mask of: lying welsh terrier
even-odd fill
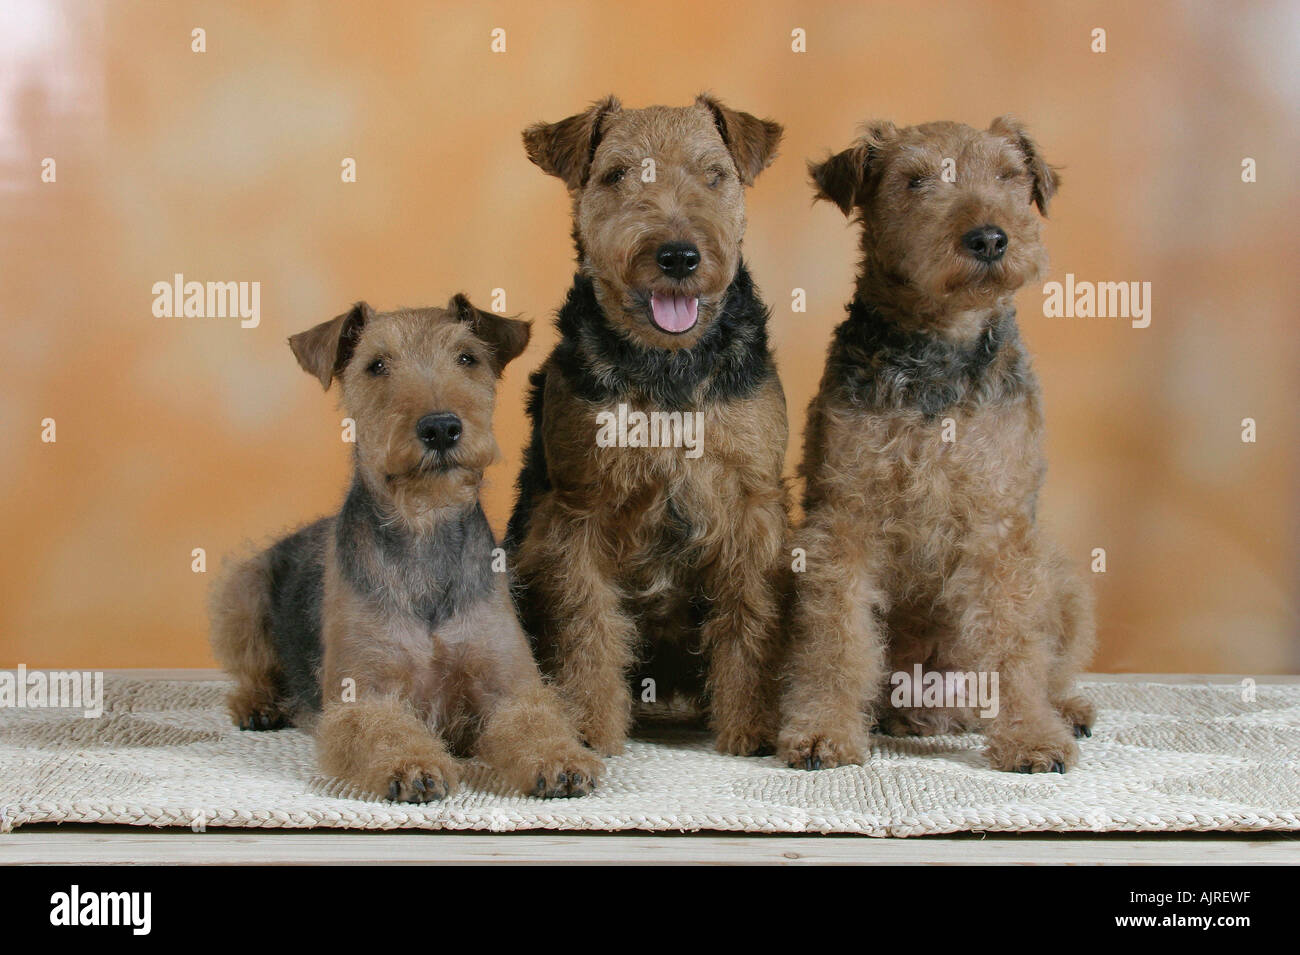
[[[1095,632],[1090,597],[1037,527],[1036,506],[1045,471],[1040,390],[1015,324],[1012,293],[1039,276],[1047,264],[1038,224],[1059,181],[1021,126],[1006,116],[984,131],[949,122],[900,129],[887,122],[872,123],[852,147],[810,168],[817,193],[862,223],[862,265],[849,315],[834,334],[820,390],[809,407],[803,466],[806,518],[796,543],[806,551],[806,570],[797,579],[779,755],[791,765],[815,769],[862,761],[866,746],[864,712],[890,733],[935,734],[972,728],[979,722],[974,707],[891,708],[888,674],[902,672],[997,673],[997,713],[984,713],[990,763],[1002,771],[1061,772],[1078,760],[1074,737],[1090,734],[1094,707],[1073,692],[1073,679],[1090,655]]]
[[[602,764],[583,747],[551,689],[544,685],[514,611],[505,573],[493,573],[494,538],[477,497],[484,470],[500,454],[491,430],[496,379],[529,342],[530,324],[482,312],[457,295],[447,307],[376,313],[362,302],[345,314],[289,339],[298,363],[326,387],[339,378],[345,412],[356,421],[355,474],[340,514],[312,523],[235,568],[214,593],[211,635],[216,656],[238,682],[229,706],[240,728],[264,731],[291,723],[315,727],[321,769],[375,795],[414,803],[441,799],[457,786],[457,755],[475,753],[526,794],[549,797],[584,795],[593,788]]]
[[[587,743],[605,754],[621,752],[632,721],[634,693],[640,703],[705,702],[720,751],[749,755],[774,745],[776,652],[779,622],[777,586],[789,521],[781,474],[788,429],[784,397],[767,340],[767,313],[740,255],[745,221],[744,190],[773,159],[782,128],[702,95],[689,107],[624,110],[612,96],[561,122],[531,126],[523,135],[527,154],[542,170],[563,180],[571,195],[579,269],[557,321],[561,340],[534,378],[528,406],[533,431],[508,532],[524,622]],[[702,441],[688,452],[655,440],[610,448],[597,440],[601,421],[646,416],[668,422],[688,413],[703,424]]]

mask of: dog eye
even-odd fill
[[[1019,175],[1019,170],[1011,169],[1003,170],[997,177],[999,181],[1006,181],[1014,179]]]
[[[609,170],[602,178],[602,183],[607,186],[612,186],[621,182],[624,178],[627,172],[627,167],[620,166]]]
[[[463,353],[458,356],[457,362],[460,366],[467,367],[471,367],[479,363],[476,357],[469,353]]]
[[[721,167],[716,166],[709,169],[707,175],[707,183],[709,188],[715,188],[726,178],[726,171]]]
[[[376,377],[388,375],[388,366],[384,358],[376,358],[368,365],[366,370],[370,375]]]
[[[929,180],[929,176],[911,176],[908,181],[908,189],[918,189],[925,185]]]

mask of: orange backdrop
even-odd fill
[[[792,414],[790,472],[830,331],[852,286],[855,234],[832,206],[811,204],[803,161],[847,144],[862,119],[987,121],[1005,111],[1022,116],[1065,178],[1047,230],[1054,279],[1152,282],[1152,322],[1043,318],[1040,287],[1020,294],[1021,322],[1046,390],[1051,466],[1042,513],[1082,566],[1104,546],[1108,571],[1092,576],[1101,611],[1098,669],[1264,673],[1297,670],[1296,225],[1297,35],[1293,4],[1026,3],[713,3],[658,0],[653,3],[3,3],[0,7],[0,311],[4,315],[0,590],[0,666],[209,666],[204,595],[223,554],[338,506],[350,466],[333,399],[295,365],[284,339],[364,298],[377,307],[441,303],[459,289],[481,304],[503,287],[509,310],[539,320],[535,344],[504,381],[496,423],[506,461],[491,471],[485,506],[498,530],[505,525],[523,441],[522,387],[555,338],[548,321],[571,279],[572,257],[565,190],[526,161],[518,134],[530,121],[563,118],[608,91],[632,105],[685,104],[701,89],[786,125],[782,154],[750,193],[747,258],[774,311],[773,336]],[[247,330],[231,319],[154,318],[152,286],[180,272],[188,279],[261,282],[261,325]],[[807,290],[808,313],[791,312],[792,289]],[[1241,441],[1241,419],[1257,421],[1258,441]],[[340,181],[344,158],[356,159],[357,183]],[[1256,160],[1258,182],[1242,182],[1243,158]],[[193,549],[206,549],[208,573],[192,571]],[[506,52],[491,52],[492,29],[505,29]],[[191,51],[193,29],[206,31],[206,53]],[[806,53],[791,51],[793,30],[806,30]],[[1096,27],[1106,29],[1106,53],[1091,51]],[[56,420],[56,442],[40,440],[45,418]],[[42,182],[43,159],[55,159],[55,182]]]

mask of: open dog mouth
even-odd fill
[[[681,334],[687,332],[696,325],[698,318],[699,297],[680,293],[652,291],[649,297],[650,316],[653,324],[660,330],[670,334]]]

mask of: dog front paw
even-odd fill
[[[288,716],[276,701],[264,695],[240,688],[231,693],[227,700],[227,706],[234,723],[242,731],[268,731],[281,729],[292,725]]]
[[[777,756],[791,768],[811,770],[831,769],[846,765],[863,764],[865,748],[859,734],[832,730],[820,730],[808,732],[793,730],[782,733],[778,743]]]
[[[987,753],[992,766],[999,770],[1022,773],[1063,773],[1078,763],[1078,749],[1062,727],[1061,733],[1054,733],[1047,739],[990,740]]]
[[[291,724],[287,717],[275,706],[251,711],[234,717],[239,729],[243,731],[272,731],[289,727]]]
[[[578,723],[580,737],[587,746],[602,756],[616,756],[624,753],[627,735],[626,721],[621,719],[605,720],[587,719]]]
[[[393,801],[417,803],[423,803],[442,800],[454,792],[458,783],[458,770],[449,756],[446,760],[416,760],[395,769],[388,774],[387,783],[380,794]]]
[[[745,726],[743,727],[719,727],[716,731],[716,749],[723,754],[742,756],[770,756],[774,751],[771,741],[771,734],[759,728]]]
[[[527,761],[513,773],[517,788],[530,795],[540,798],[571,798],[585,796],[594,790],[604,769],[604,763],[589,751],[575,744],[571,747],[565,747],[558,752]]]

